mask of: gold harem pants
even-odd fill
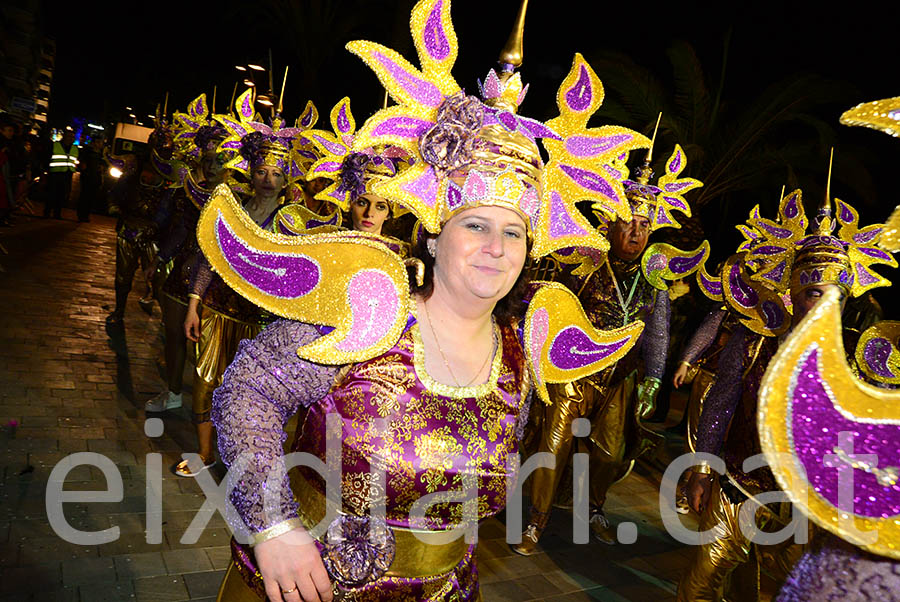
[[[754,545],[744,534],[739,525],[739,514],[743,505],[750,502],[732,503],[724,493],[716,479],[712,485],[709,506],[702,514],[698,527],[701,532],[714,528],[715,540],[707,544],[696,546],[694,559],[680,580],[677,596],[677,602],[757,602],[760,598],[760,569],[765,570],[770,578],[777,583],[782,583],[803,551],[803,546],[794,543],[792,537],[782,543],[769,546]],[[769,511],[761,508],[756,511],[756,525],[763,530],[777,530],[782,526]],[[788,522],[791,509],[789,504],[781,503],[779,514]]]
[[[591,507],[603,507],[610,486],[627,474],[634,458],[655,442],[645,444],[647,432],[638,426],[634,417],[636,397],[637,370],[626,377],[609,385],[587,378],[568,383],[548,386],[552,405],[546,408],[536,452],[550,452],[555,458],[555,469],[539,468],[533,473],[531,493],[532,521],[551,511],[563,473],[567,468],[573,443],[572,424],[577,418],[586,418],[592,423],[589,438],[589,490]]]
[[[224,372],[233,359],[241,340],[254,338],[262,329],[260,325],[241,322],[230,318],[204,307],[201,314],[201,331],[199,341],[196,346],[196,356],[192,411],[194,423],[210,422],[213,391],[221,385]]]

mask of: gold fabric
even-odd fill
[[[715,479],[712,488],[709,505],[700,518],[698,530],[703,531],[714,529],[716,539],[710,543],[695,547],[695,558],[680,580],[677,596],[677,602],[716,602],[724,600],[731,602],[756,602],[760,600],[760,568],[766,571],[770,578],[778,582],[783,582],[793,565],[802,553],[803,547],[793,542],[793,538],[774,546],[758,546],[751,543],[740,530],[738,519],[743,503],[735,504],[729,500]],[[773,514],[760,508],[756,513],[756,521],[758,528],[766,530],[769,526],[776,530],[784,527]],[[791,506],[787,504],[777,504],[779,514],[787,523],[790,519]]]
[[[217,596],[217,602],[260,602],[260,598],[246,583],[232,561],[229,566]]]
[[[701,367],[692,381],[692,385],[687,404],[687,438],[686,442],[690,452],[696,452],[697,428],[704,401],[710,390],[715,380],[715,374]]]
[[[604,383],[613,374],[611,369],[597,377],[586,378],[570,383],[550,386],[551,406],[546,409],[537,450],[553,454],[556,460],[555,469],[537,468],[532,476],[531,504],[534,510],[541,513],[549,512],[557,495],[557,489],[568,464],[572,449],[573,438],[571,426],[576,418],[586,418],[592,423],[589,437],[590,501],[592,506],[602,507],[609,489],[614,483],[626,475],[634,459],[656,444],[659,436],[645,430],[634,418],[637,371],[632,371],[626,378],[610,385]]]
[[[150,265],[156,254],[153,245],[147,242],[129,240],[121,236],[117,236],[116,251],[116,263],[115,280],[116,284],[130,286],[138,267],[145,268]]]
[[[386,575],[390,577],[413,578],[422,578],[448,573],[461,563],[469,547],[464,538],[459,537],[449,542],[441,542],[444,532],[417,530],[391,526],[395,539],[395,556]],[[296,498],[304,501],[299,511],[302,522],[310,529],[320,522],[326,515],[326,501],[324,495],[309,484],[306,478],[297,471],[291,471],[291,484]]]
[[[196,346],[195,376],[193,390],[193,414],[203,416],[207,421],[211,409],[212,393],[221,383],[224,372],[233,359],[241,340],[254,338],[261,330],[261,326],[236,321],[203,307],[201,318],[200,339]]]

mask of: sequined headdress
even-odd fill
[[[450,0],[422,0],[412,9],[411,28],[422,70],[416,68],[395,51],[370,41],[353,41],[346,46],[372,68],[397,105],[379,111],[365,123],[354,139],[354,151],[391,144],[405,149],[416,161],[410,169],[376,186],[374,192],[411,210],[429,232],[437,233],[448,219],[465,208],[483,205],[500,205],[521,214],[533,239],[532,256],[537,257],[567,246],[581,246],[607,250],[608,244],[575,208],[575,201],[589,199],[601,204],[609,213],[631,220],[631,213],[618,172],[611,167],[614,159],[635,149],[648,147],[649,141],[639,133],[618,126],[586,127],[589,119],[603,103],[603,85],[585,60],[578,54],[556,97],[560,115],[545,124],[515,113],[527,90],[515,68],[521,64],[521,29],[525,15],[520,11],[517,30],[501,57],[500,71],[491,70],[481,86],[482,100],[465,94],[450,73],[457,56],[457,37],[450,20]],[[542,161],[536,142],[539,137],[549,154],[549,162]]]
[[[213,118],[213,111],[208,104],[206,94],[202,93],[189,104],[186,112],[175,112],[173,116],[176,132],[174,140],[179,152],[182,157],[199,160],[204,151],[217,149],[229,133],[218,123]]]
[[[248,176],[253,168],[260,165],[278,166],[284,173],[286,180],[289,184],[303,176],[294,147],[295,139],[303,133],[300,128],[283,128],[284,121],[277,114],[272,120],[272,125],[261,122],[254,108],[254,92],[251,87],[237,98],[234,116],[217,114],[213,117],[227,130],[229,135],[218,148],[227,152],[236,153],[226,166]]]
[[[332,183],[316,195],[317,199],[333,203],[345,211],[356,198],[367,193],[373,193],[379,184],[401,173],[409,164],[406,151],[398,147],[369,148],[353,150],[356,133],[356,123],[350,108],[350,99],[346,96],[334,106],[330,115],[332,132],[316,129],[305,132],[304,137],[311,140],[320,157],[308,170],[306,179],[321,177],[330,179]]]
[[[796,190],[781,199],[778,222],[760,216],[758,207],[754,208],[747,223],[738,226],[745,239],[736,253],[727,260],[719,277],[711,277],[702,269],[697,275],[702,292],[711,298],[724,301],[742,317],[742,322],[753,331],[768,336],[779,336],[791,326],[784,300],[791,290],[795,292],[812,285],[835,284],[854,297],[874,288],[891,285],[889,281],[871,269],[875,263],[897,267],[896,259],[877,246],[885,226],[877,223],[860,229],[858,211],[839,199],[834,199],[837,210],[833,218],[829,192],[811,225],[805,215],[800,191]],[[838,223],[840,227],[836,237],[832,232]]]

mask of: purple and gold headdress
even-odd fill
[[[305,132],[304,136],[312,141],[320,157],[307,171],[307,179],[322,177],[330,179],[332,183],[316,195],[317,199],[333,203],[346,212],[356,198],[367,193],[373,193],[378,184],[396,175],[409,166],[405,151],[398,147],[367,148],[354,151],[354,139],[356,135],[356,123],[350,108],[350,99],[346,96],[333,107],[330,117],[332,132],[315,129]]]
[[[287,183],[292,183],[303,175],[294,150],[294,140],[302,134],[302,130],[298,128],[282,128],[283,120],[276,116],[271,125],[261,122],[254,108],[254,92],[251,87],[237,98],[234,116],[217,114],[213,117],[227,130],[229,135],[220,146],[220,150],[235,153],[225,166],[248,176],[253,168],[260,165],[278,166],[284,173]]]
[[[481,88],[483,100],[465,94],[450,73],[457,57],[457,39],[450,17],[450,0],[421,0],[412,11],[411,28],[421,67],[417,69],[393,50],[369,41],[352,41],[346,47],[365,61],[374,71],[397,105],[380,110],[363,126],[354,139],[354,151],[390,144],[405,149],[416,161],[410,169],[376,186],[374,192],[411,210],[429,232],[437,233],[454,213],[479,205],[500,205],[521,214],[533,239],[532,256],[536,258],[564,247],[581,246],[607,250],[608,244],[576,209],[574,202],[587,199],[603,205],[610,212],[630,221],[631,213],[621,182],[622,175],[610,166],[616,158],[636,148],[646,148],[650,141],[637,132],[617,126],[587,127],[587,122],[603,102],[602,83],[584,59],[577,53],[570,71],[556,95],[560,115],[546,123],[515,114],[526,90],[514,70],[521,62],[521,26],[525,17],[520,12],[517,47],[501,55],[501,73],[491,70]],[[535,141],[540,137],[551,158],[544,165]]]

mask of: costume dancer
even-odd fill
[[[185,459],[173,468],[176,475],[190,477],[215,463],[213,446],[214,432],[210,417],[213,390],[217,387],[241,340],[254,338],[268,318],[254,305],[233,291],[204,261],[200,261],[192,282],[184,328],[186,337],[197,343],[192,414],[197,433],[202,464],[197,467]],[[244,174],[249,180],[252,193],[242,206],[250,220],[265,229],[274,230],[276,215],[281,207],[284,193],[299,175],[292,147],[293,141],[301,132],[295,128],[280,128],[277,117],[273,127],[254,120],[253,93],[250,89],[236,100],[236,117],[215,114],[215,119],[230,133],[218,148],[222,150],[241,149],[225,166]]]
[[[897,600],[900,589],[900,533],[898,526],[900,480],[898,476],[900,441],[897,393],[863,384],[855,367],[846,360],[838,300],[832,292],[790,336],[765,375],[762,386],[765,393],[758,416],[762,447],[776,479],[790,498],[819,529],[778,596],[778,602]],[[858,369],[868,381],[895,388],[900,381],[900,350],[896,349],[900,327],[897,322],[881,322],[861,334],[855,357]],[[861,104],[840,117],[843,124],[865,126],[898,136],[900,129],[892,117],[900,107],[899,98]],[[878,232],[877,250],[896,253],[900,248],[900,207],[879,232],[863,228],[857,236]]]
[[[687,164],[681,147],[677,147],[666,163],[666,173],[655,186],[651,185],[650,150],[634,181],[626,180],[625,187],[634,217],[630,220],[617,219],[608,224],[610,253],[588,268],[583,264],[574,270],[567,284],[578,296],[595,328],[613,328],[644,320],[646,326],[640,345],[617,364],[585,379],[556,386],[551,389],[552,405],[544,411],[537,451],[551,453],[555,458],[555,468],[538,468],[532,478],[530,520],[519,544],[512,549],[523,556],[537,553],[539,537],[547,524],[562,475],[568,464],[573,442],[572,424],[578,417],[590,420],[590,529],[595,538],[610,545],[616,542],[615,534],[602,509],[610,487],[627,474],[634,460],[656,444],[660,438],[640,425],[640,420],[652,414],[665,363],[669,334],[669,299],[643,274],[641,262],[657,256],[659,247],[647,249],[648,237],[653,229],[678,226],[672,215],[674,208],[690,215],[690,209],[682,194],[703,184],[692,178],[677,178]],[[572,257],[557,255],[563,262],[574,263]],[[587,277],[575,277],[584,268],[590,270]],[[698,258],[690,266],[696,270],[700,264]]]
[[[355,151],[386,143],[402,147],[416,159],[411,168],[375,187],[375,192],[415,213],[426,230],[413,252],[424,268],[410,298],[408,276],[399,257],[361,231],[282,238],[256,230],[226,199],[214,199],[201,217],[198,240],[218,272],[260,305],[280,315],[329,327],[322,339],[319,328],[296,321],[279,321],[241,348],[214,400],[222,455],[234,475],[249,460],[231,495],[240,518],[233,523],[254,542],[252,549],[237,543],[219,600],[329,600],[335,587],[346,600],[479,599],[473,544],[446,536],[449,529],[498,513],[517,470],[506,462],[517,450],[517,432],[524,424],[529,388],[546,400],[546,384],[584,376],[623,356],[643,325],[637,323],[609,332],[594,330],[566,288],[549,283],[534,294],[524,319],[524,345],[516,334],[518,285],[528,250],[536,257],[569,245],[607,249],[605,241],[578,213],[573,201],[584,197],[600,199],[596,189],[609,190],[608,205],[631,221],[622,185],[605,168],[614,158],[648,142],[642,135],[619,128],[585,128],[601,101],[599,80],[579,55],[558,95],[561,116],[545,124],[514,114],[524,92],[520,77],[513,74],[522,52],[505,51],[501,74],[492,71],[483,85],[485,102],[464,95],[450,74],[457,48],[447,1],[425,0],[414,7],[411,24],[423,70],[417,70],[393,51],[370,42],[352,42],[349,47],[373,67],[398,105],[374,114],[354,138]],[[340,416],[340,505],[343,511],[328,527],[333,537],[309,530],[326,515],[324,484],[312,471],[302,471],[290,491],[281,460],[285,421],[299,409],[298,432],[291,449],[324,458],[328,415]],[[542,137],[552,159],[544,166],[534,137]],[[382,523],[369,509],[383,504]],[[445,497],[427,508],[428,493]],[[287,278],[272,277],[273,269],[283,270]],[[425,510],[417,519],[410,514],[414,507]],[[377,536],[368,540],[368,525],[373,525]],[[369,422],[383,420],[376,433]]]
[[[725,298],[730,309],[740,315],[741,326],[735,329],[721,354],[718,365],[718,377],[703,405],[695,450],[717,455],[725,460],[727,472],[716,480],[706,462],[695,468],[687,486],[690,507],[701,514],[700,531],[715,529],[717,540],[697,547],[695,559],[680,581],[677,599],[687,601],[720,600],[729,578],[740,567],[750,572],[741,574],[749,600],[759,598],[759,564],[768,564],[776,577],[785,576],[802,550],[797,546],[755,546],[737,518],[745,504],[754,504],[757,528],[773,530],[790,522],[791,504],[781,503],[759,508],[753,496],[777,490],[775,479],[767,467],[745,472],[744,460],[760,453],[760,439],[756,424],[761,379],[780,342],[778,337],[797,324],[829,289],[840,289],[844,301],[888,282],[868,268],[872,263],[896,264],[890,256],[876,248],[879,224],[862,230],[858,237],[858,214],[848,205],[837,199],[837,220],[842,227],[837,238],[832,233],[830,191],[818,213],[809,234],[799,190],[781,199],[779,223],[761,218],[755,210],[744,231],[747,249],[727,259],[719,282],[701,280],[701,288]],[[790,318],[781,297],[789,292],[793,313]]]
[[[196,226],[200,210],[211,194],[213,188],[226,180],[228,171],[225,166],[232,153],[218,150],[227,135],[226,130],[214,121],[204,93],[190,103],[187,113],[175,113],[174,118],[178,132],[174,137],[181,159],[192,162],[194,169],[185,171],[182,185],[172,196],[168,219],[170,225],[160,243],[156,261],[151,268],[148,279],[152,278],[157,265],[172,262],[171,270],[162,287],[160,302],[165,333],[165,359],[167,378],[167,389],[145,403],[145,411],[156,412],[182,407],[182,384],[187,342],[183,325],[186,317],[191,283],[201,257],[196,240]]]

